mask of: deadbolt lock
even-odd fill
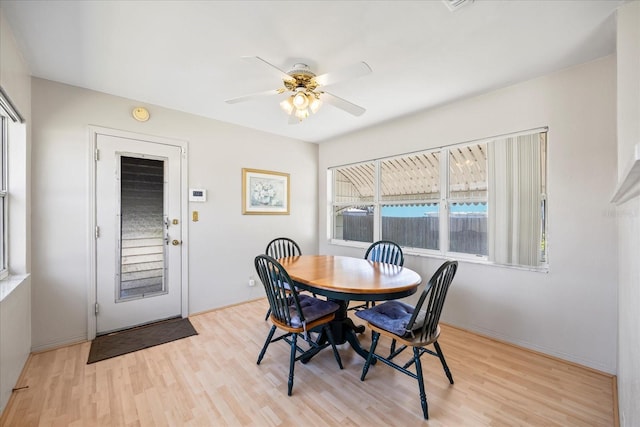
[[[178,219],[173,219],[172,222],[173,225],[177,225],[179,223]]]
[[[172,245],[176,246],[180,244],[181,242],[178,240],[174,239],[173,241],[172,239]]]

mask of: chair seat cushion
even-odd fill
[[[323,300],[303,294],[299,294],[298,297],[301,309],[305,320],[307,324],[335,312],[339,309],[339,305],[331,301]],[[301,327],[303,326],[292,298],[290,298],[291,327]]]
[[[400,301],[392,300],[365,310],[357,311],[355,315],[378,327],[401,337],[410,336],[412,331],[418,330],[423,326],[425,319],[425,312],[421,311],[418,315],[411,330],[407,330],[407,326],[414,312],[414,307]]]

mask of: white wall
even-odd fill
[[[12,124],[10,131],[8,175],[9,205],[8,244],[10,279],[0,281],[0,414],[4,408],[8,400],[30,352],[31,346],[31,286],[28,274],[30,270],[30,140],[31,105],[30,74],[28,68],[16,44],[12,32],[0,7],[0,85],[25,120],[25,124]]]
[[[248,287],[249,276],[255,274],[253,263],[254,256],[263,252],[269,240],[280,235],[290,236],[300,243],[304,252],[311,253],[317,248],[317,145],[283,138],[147,104],[151,117],[147,123],[136,122],[131,116],[132,107],[140,105],[134,101],[40,79],[33,79],[33,166],[32,183],[33,205],[32,227],[33,235],[33,349],[38,350],[87,338],[87,287],[89,272],[89,249],[92,237],[89,228],[89,137],[88,126],[92,125],[188,141],[189,187],[208,189],[207,203],[190,203],[190,210],[199,210],[199,222],[189,222],[189,312],[194,313],[265,296],[261,286]],[[291,179],[291,215],[241,215],[241,171],[243,167],[288,172]]]
[[[618,207],[619,265],[619,313],[618,333],[619,337],[618,356],[618,387],[620,422],[621,427],[640,425],[640,341],[640,257],[640,198],[636,197]],[[617,35],[618,151],[618,178],[623,181],[631,165],[635,146],[640,144],[640,2],[636,1],[622,6],[618,11],[617,17],[618,29]]]
[[[322,177],[328,167],[364,160],[462,142],[544,126],[549,126],[548,139],[549,247],[550,273],[541,273],[462,262],[450,293],[442,321],[610,373],[616,372],[617,272],[615,209],[609,203],[616,181],[616,89],[615,57],[607,57],[600,60],[473,98],[443,106],[321,144],[319,154],[319,171]],[[362,256],[364,250],[333,246],[326,240],[327,208],[321,204],[319,211],[320,252]],[[409,255],[405,265],[420,272],[425,282],[443,260]],[[320,194],[326,194],[326,179],[319,179]]]
[[[30,353],[31,345],[31,289],[29,279],[20,277],[17,282],[12,283],[11,291],[6,294],[2,291],[3,284],[0,284],[0,415],[4,409],[10,397]]]

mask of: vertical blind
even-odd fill
[[[488,148],[489,188],[489,227],[492,231],[489,235],[489,259],[497,263],[530,266],[537,266],[541,263],[542,225],[542,204],[545,193],[543,167],[544,156],[542,154],[547,133],[534,133],[495,140]]]

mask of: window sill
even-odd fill
[[[464,262],[472,264],[484,265],[499,268],[544,273],[549,273],[549,268],[548,264],[537,267],[496,263],[488,260],[484,257],[477,257],[472,255],[452,253],[446,254],[427,253],[404,251],[404,254],[412,256],[423,257],[446,260],[450,259],[454,259],[460,262]]]
[[[362,248],[366,250],[371,244],[371,242],[365,242],[346,240],[331,239],[329,242],[331,245],[340,246],[359,248]]]
[[[542,273],[549,273],[549,268],[548,264],[537,267],[514,265],[494,263],[490,261],[485,257],[481,257],[468,254],[454,253],[448,253],[446,254],[434,251],[427,252],[412,250],[412,248],[408,248],[402,247],[405,256],[412,256],[446,260],[451,259],[455,259],[459,261],[474,264],[485,265],[493,267]],[[370,244],[361,242],[338,240],[330,240],[330,244],[338,246],[342,246],[367,249]]]
[[[7,297],[29,277],[29,274],[24,274],[22,275],[11,275],[1,280],[0,281],[0,303]]]

